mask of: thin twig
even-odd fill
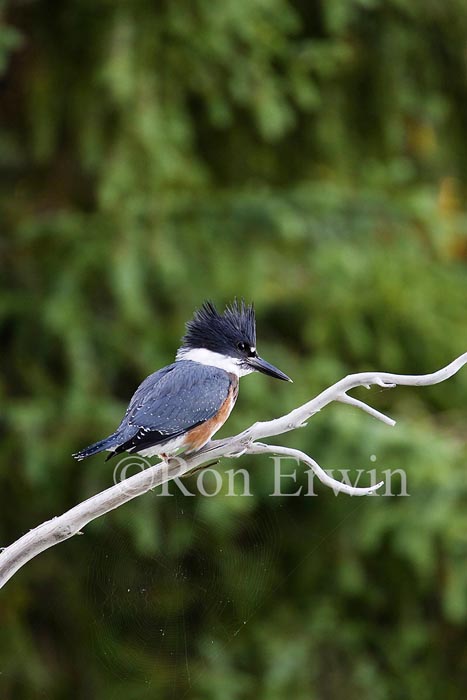
[[[357,496],[369,495],[378,489],[383,485],[383,481],[367,487],[357,487],[335,480],[312,458],[305,453],[296,449],[279,446],[263,444],[254,442],[248,450],[248,453],[253,454],[269,453],[275,455],[280,455],[293,458],[298,462],[302,462],[312,469],[321,482],[336,492],[342,492],[350,495]]]
[[[359,408],[367,413],[373,417],[379,420],[392,427],[396,425],[396,421],[377,410],[368,405],[364,402],[348,395],[344,393],[336,398],[337,401],[343,403]]]

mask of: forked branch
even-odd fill
[[[360,409],[377,419],[391,426],[395,425],[395,421],[360,400],[348,395],[349,391],[359,386],[370,387],[374,385],[389,388],[399,385],[410,386],[427,386],[442,382],[454,375],[467,363],[467,353],[465,353],[437,372],[425,375],[403,375],[375,372],[368,372],[349,375],[321,393],[317,397],[279,418],[265,422],[258,422],[238,435],[222,440],[211,441],[204,448],[184,459],[178,458],[152,465],[147,462],[147,468],[80,503],[60,516],[47,521],[31,530],[0,553],[0,588],[4,585],[22,566],[43,551],[81,532],[85,525],[112,510],[162,484],[223,457],[238,457],[244,454],[272,453],[291,457],[306,464],[324,484],[334,489],[352,495],[368,495],[380,487],[382,483],[367,487],[356,487],[334,480],[311,457],[295,449],[263,444],[259,440],[282,434],[304,426],[307,420],[333,401],[344,403]]]

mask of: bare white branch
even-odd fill
[[[336,398],[337,401],[343,403],[359,408],[375,418],[379,420],[392,427],[396,424],[396,421],[387,416],[379,411],[373,408],[362,401],[355,398],[351,397],[344,393]]]
[[[356,487],[336,480],[329,476],[325,470],[312,458],[303,452],[293,448],[264,444],[254,442],[247,451],[251,454],[256,454],[267,453],[275,455],[280,455],[293,458],[298,462],[302,462],[312,469],[322,483],[331,488],[336,492],[346,493],[353,496],[358,496],[369,495],[378,489],[383,485],[383,481],[368,487]]]
[[[47,521],[31,530],[11,545],[0,551],[0,587],[4,585],[22,566],[43,551],[79,533],[89,522],[164,483],[226,456],[238,457],[244,454],[272,453],[291,457],[302,462],[311,468],[322,482],[335,490],[354,495],[370,494],[382,484],[362,488],[353,487],[333,479],[310,457],[301,451],[290,448],[260,444],[258,440],[282,434],[306,425],[307,420],[334,400],[357,407],[389,425],[394,425],[394,421],[361,401],[347,395],[348,391],[358,386],[382,386],[387,388],[399,385],[408,386],[427,386],[442,382],[454,375],[467,363],[467,352],[449,364],[435,373],[424,375],[403,375],[375,372],[368,372],[349,375],[321,393],[317,397],[279,418],[269,421],[256,423],[242,433],[224,440],[214,440],[185,460],[175,459],[153,465],[142,459],[137,463],[144,466],[141,471],[77,505],[60,516]]]

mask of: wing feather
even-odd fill
[[[115,453],[126,451],[137,451],[170,440],[180,435],[215,416],[227,398],[231,381],[228,373],[221,369],[186,360],[176,362],[151,375],[144,380],[133,396],[123,419],[117,431],[120,437]]]

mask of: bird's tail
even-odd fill
[[[108,437],[95,443],[72,455],[76,460],[80,461],[88,457],[96,454],[105,450],[115,447],[117,434],[115,433]]]

